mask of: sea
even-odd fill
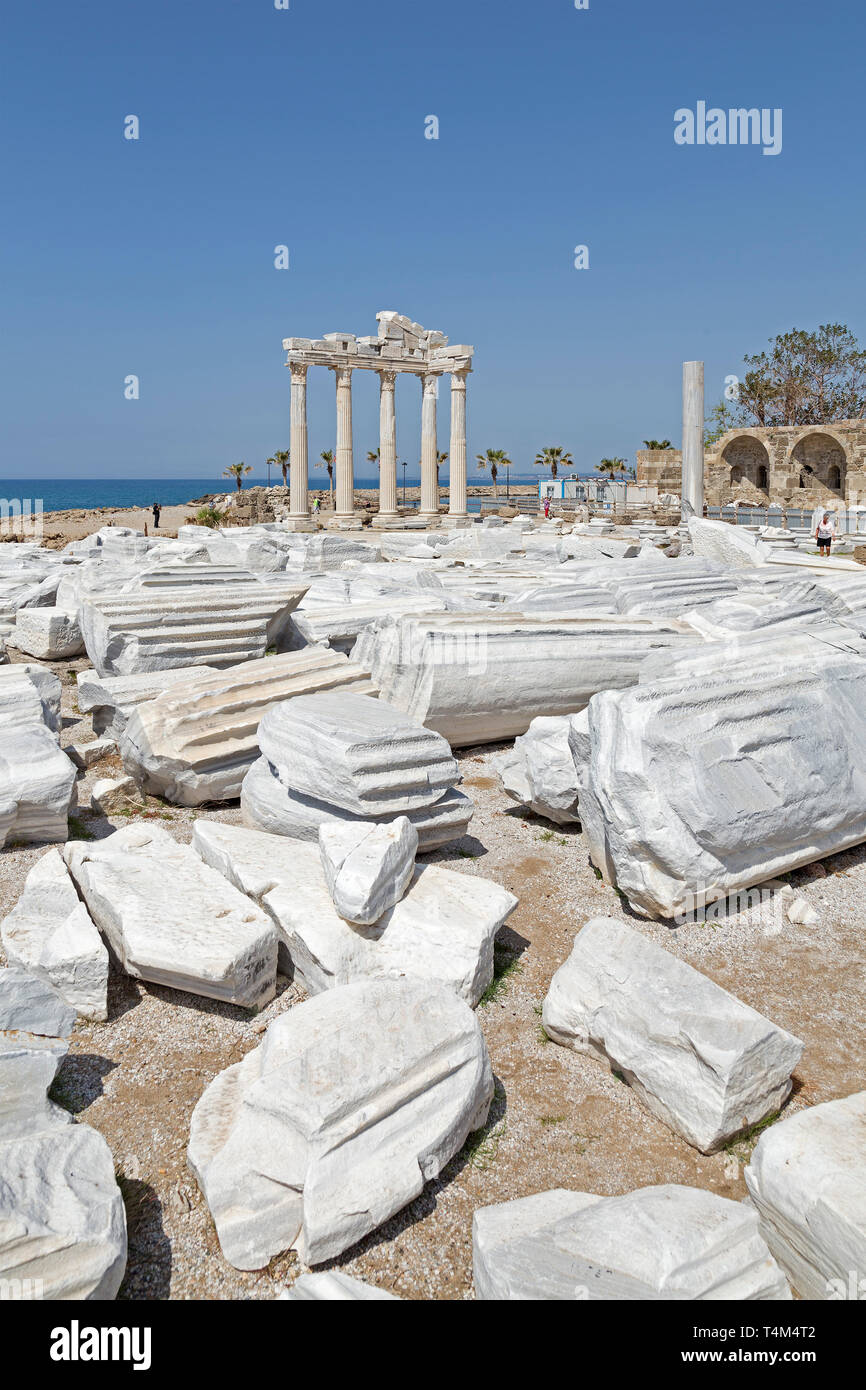
[[[221,478],[113,478],[72,479],[0,478],[0,498],[26,500],[33,506],[41,499],[43,512],[109,507],[126,509],[136,506],[149,507],[156,501],[163,507],[183,504],[207,494],[224,494],[235,491],[234,481]],[[310,475],[310,489],[327,491],[328,479],[323,469]],[[355,479],[356,489],[376,489],[380,485],[377,477]],[[244,488],[267,485],[267,476],[251,476],[244,480]],[[538,483],[538,475],[522,477],[511,475],[510,484]],[[489,477],[469,478],[470,485],[489,485]],[[419,477],[406,476],[406,488],[419,487]],[[500,477],[498,484],[500,498],[505,496],[505,481]],[[443,470],[440,480],[442,486],[448,486],[447,473]],[[401,475],[398,479],[398,499],[404,481]],[[281,480],[274,472],[271,481],[274,486]],[[471,511],[473,503],[480,500],[469,498]]]

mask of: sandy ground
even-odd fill
[[[755,1141],[742,1141],[711,1157],[700,1155],[653,1117],[604,1065],[547,1042],[540,1027],[540,1007],[553,973],[569,953],[576,931],[595,914],[623,918],[806,1041],[788,1113],[862,1088],[866,1053],[866,980],[862,964],[862,923],[866,901],[866,848],[850,851],[791,875],[791,881],[820,914],[819,926],[807,928],[756,910],[719,923],[670,927],[633,918],[614,892],[596,879],[580,829],[561,829],[518,812],[504,795],[492,766],[499,748],[488,746],[460,754],[465,788],[476,801],[477,812],[465,839],[429,857],[460,872],[493,878],[521,899],[496,951],[498,982],[479,1012],[498,1084],[487,1129],[413,1203],[335,1264],[407,1299],[471,1298],[471,1220],[475,1208],[559,1186],[613,1195],[662,1181],[692,1184],[738,1200],[746,1194],[741,1171]],[[266,1023],[304,996],[280,976],[277,998],[261,1015],[113,974],[107,1024],[79,1024],[51,1094],[106,1137],[114,1155],[129,1222],[129,1259],[122,1299],[271,1299],[303,1270],[294,1254],[275,1259],[265,1272],[239,1273],[222,1258],[207,1207],[184,1161],[191,1111],[211,1078],[259,1043]],[[238,805],[192,813],[152,799],[145,813],[186,843],[196,816],[240,824]],[[9,848],[0,855],[0,911],[8,912],[43,847]],[[90,725],[76,714],[74,673],[87,662],[54,663],[64,683],[63,744],[92,738]],[[128,819],[110,822],[81,810],[69,837],[103,837]],[[79,804],[88,807],[90,787],[114,765],[104,760],[79,780]]]

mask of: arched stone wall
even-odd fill
[[[794,446],[791,452],[792,463],[799,473],[801,481],[800,486],[819,491],[821,495],[838,499],[845,496],[847,469],[847,459],[846,452],[841,443],[831,435],[820,430],[815,430],[801,437]]]
[[[761,441],[751,436],[744,435],[732,439],[724,448],[722,454],[722,462],[728,470],[728,482],[731,487],[735,487],[738,482],[747,481],[763,491],[769,491],[770,459],[767,449]]]

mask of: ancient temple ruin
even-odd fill
[[[429,520],[438,517],[437,414],[439,380],[446,372],[451,378],[451,407],[449,516],[459,521],[466,517],[466,385],[474,351],[473,346],[451,345],[442,333],[427,329],[392,310],[377,313],[378,335],[358,338],[351,333],[330,333],[319,339],[294,337],[283,340],[291,373],[290,487],[291,511],[288,525],[303,528],[309,519],[308,484],[307,373],[310,366],[323,366],[334,372],[336,381],[336,521],[350,522],[354,515],[354,487],[352,417],[352,378],[354,370],[363,369],[378,372],[380,380],[380,478],[379,515],[385,520],[398,517],[395,388],[398,373],[418,376],[422,385],[421,430],[421,517]]]

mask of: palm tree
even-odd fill
[[[645,449],[652,451],[670,450],[673,446],[669,439],[665,439],[661,441],[652,439],[643,441]]]
[[[535,456],[534,465],[540,467],[549,467],[552,479],[557,477],[560,466],[573,466],[572,456],[560,447],[548,447],[543,449]]]
[[[476,455],[476,462],[479,469],[485,470],[489,469],[493,486],[494,499],[498,498],[497,481],[499,467],[511,467],[511,461],[504,450],[496,450],[488,449],[485,454]]]
[[[437,490],[439,486],[439,474],[440,468],[448,459],[448,452],[438,452],[437,455],[436,471],[437,479]]]
[[[626,470],[626,459],[615,457],[602,459],[598,467],[600,471],[609,475],[612,478]]]
[[[247,465],[242,460],[242,462],[228,466],[224,471],[222,476],[227,478],[234,477],[238,492],[242,491],[242,478],[252,472],[252,467]]]
[[[276,466],[281,469],[283,484],[284,487],[288,486],[287,476],[288,472],[290,455],[289,450],[278,451],[266,461],[267,464]]]
[[[326,467],[329,478],[329,492],[332,492],[333,488],[334,454],[331,450],[326,450],[321,452],[320,459],[316,464],[317,467]]]

